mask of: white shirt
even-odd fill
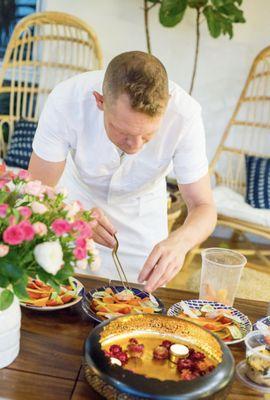
[[[131,155],[124,154],[120,159],[119,149],[108,139],[104,126],[103,112],[98,109],[93,94],[95,90],[102,94],[103,71],[95,71],[81,74],[59,84],[50,94],[41,115],[32,148],[38,156],[47,161],[58,162],[67,159],[65,171],[61,181],[70,190],[70,200],[80,199],[85,207],[97,206],[103,208],[118,230],[120,256],[126,257],[127,271],[130,280],[136,280],[137,275],[154,244],[166,237],[167,233],[166,194],[165,176],[173,169],[177,180],[181,185],[196,182],[208,172],[208,164],[205,149],[205,138],[200,105],[175,83],[169,81],[170,99],[160,128],[152,140],[145,145],[138,153]],[[99,273],[105,277],[111,264],[111,253],[100,245],[101,258],[104,252],[104,266]],[[112,264],[111,276],[116,277]]]

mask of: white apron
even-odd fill
[[[138,195],[131,193],[129,197],[125,197],[125,199],[105,200],[93,195],[98,191],[84,183],[70,154],[67,158],[66,166],[58,186],[67,188],[68,192],[68,201],[72,201],[79,200],[87,210],[96,207],[101,208],[117,230],[117,236],[119,243],[119,248],[118,253],[122,265],[130,282],[137,282],[138,275],[155,244],[166,238],[168,234],[167,221],[167,206],[166,185],[165,178],[155,184],[146,193]],[[95,275],[114,280],[119,278],[112,257],[112,250],[103,246],[97,244],[101,260],[101,267],[96,271],[86,270],[77,272]],[[117,186],[117,174],[112,177]]]

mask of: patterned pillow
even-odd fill
[[[246,173],[247,179],[246,202],[255,208],[270,209],[270,158],[259,157],[251,156],[246,156]]]
[[[8,149],[7,154],[4,160],[8,166],[22,168],[27,170],[30,159],[32,151],[32,143],[37,127],[37,123],[30,122],[25,120],[20,120],[14,124],[14,131],[12,136],[10,145]]]

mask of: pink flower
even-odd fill
[[[24,170],[20,170],[18,174],[18,178],[22,179],[20,180],[24,180],[26,181],[30,179],[30,175],[28,171]]]
[[[9,246],[2,244],[0,244],[0,257],[3,257],[7,255],[9,251]]]
[[[51,227],[54,232],[57,236],[61,236],[66,233],[70,231],[71,226],[70,225],[67,220],[61,219],[57,219],[52,223]]]
[[[85,258],[86,258],[87,254],[86,248],[78,247],[76,247],[73,251],[73,253],[75,257],[77,260],[81,260]]]
[[[79,237],[83,239],[86,239],[92,237],[92,230],[90,224],[86,222],[81,220],[76,220],[72,225],[72,229],[79,232]]]
[[[47,234],[47,227],[44,223],[40,222],[37,222],[33,224],[33,228],[36,234],[40,236],[43,236]]]
[[[1,204],[0,207],[0,218],[4,218],[6,217],[8,206],[9,208],[8,204]]]
[[[0,182],[0,189],[1,189],[10,181],[7,179],[1,179]]]
[[[52,187],[48,186],[45,187],[45,192],[49,199],[54,199],[56,196],[55,191]]]
[[[23,188],[22,187],[22,192],[23,194],[27,194],[35,196],[39,196],[44,193],[45,189],[46,188],[42,185],[41,181],[35,180],[36,181],[31,181],[25,184]]]
[[[78,239],[77,237],[75,244],[76,242],[76,246],[79,247],[86,248],[86,244],[87,244],[85,239],[80,237]]]
[[[47,212],[48,210],[48,208],[43,204],[39,202],[35,201],[31,203],[31,207],[34,213],[40,214],[41,215]]]
[[[26,206],[22,206],[18,208],[20,215],[27,219],[32,215],[32,212],[30,208]]]
[[[34,238],[35,234],[34,228],[33,227],[29,221],[23,221],[18,224],[18,225],[22,230],[24,234],[24,240],[26,241],[30,241]]]
[[[22,243],[25,237],[23,229],[18,225],[12,225],[14,226],[9,226],[3,233],[3,238],[4,242],[9,244],[12,245],[17,245]]]

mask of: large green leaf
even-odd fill
[[[161,6],[159,12],[159,16],[160,22],[163,26],[168,27],[173,27],[179,23],[182,19],[184,15],[185,11],[187,7],[188,0],[162,0]]]
[[[16,260],[13,258],[8,259],[10,258],[5,257],[0,260],[0,275],[4,276],[8,278],[13,281],[17,281],[18,280],[22,277],[23,273],[23,271],[18,264],[18,261],[14,261]]]
[[[0,293],[0,311],[2,311],[6,309],[11,305],[13,301],[14,295],[10,290],[6,289]]]
[[[221,34],[222,30],[222,27],[219,19],[218,18],[218,13],[210,6],[208,6],[204,8],[203,12],[206,18],[208,27],[210,34],[213,38],[217,38]]]
[[[29,298],[29,296],[26,290],[26,288],[28,281],[28,277],[25,273],[20,279],[20,280],[14,283],[13,284],[13,290],[16,296],[21,299]]]
[[[9,279],[7,277],[0,274],[0,288],[4,288],[8,286],[9,283]]]
[[[191,8],[199,8],[203,7],[207,4],[208,0],[188,0],[188,6]]]

